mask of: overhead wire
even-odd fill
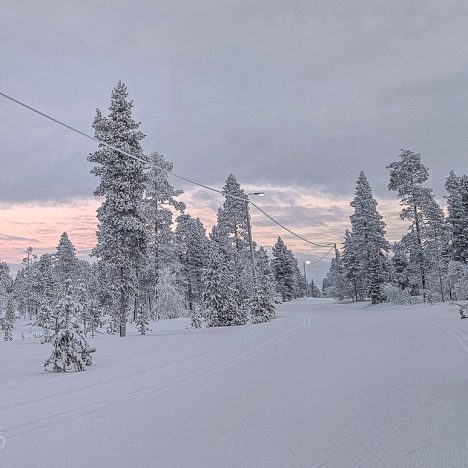
[[[278,221],[262,209],[248,198],[239,197],[207,185],[185,177],[171,171],[154,163],[148,158],[144,158],[136,155],[110,144],[76,128],[33,107],[1,91],[0,95],[14,103],[34,113],[84,137],[133,159],[145,165],[152,166],[178,179],[224,196],[240,200],[245,201],[253,206],[260,212],[277,225],[297,238],[307,243],[320,248],[325,248],[335,244],[329,243],[317,243],[309,240],[291,230]],[[329,252],[313,263],[317,263],[326,257],[334,247],[332,247]]]

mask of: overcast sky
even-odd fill
[[[468,127],[468,1],[331,1],[124,1],[0,1],[0,89],[89,132],[96,107],[107,110],[111,89],[119,79],[125,81],[135,104],[135,114],[147,136],[143,146],[147,152],[158,150],[175,163],[176,172],[220,187],[229,172],[234,172],[242,184],[269,188],[278,203],[263,202],[292,226],[333,226],[332,219],[342,226],[348,223],[346,205],[352,197],[359,170],[365,170],[375,192],[384,206],[391,196],[395,215],[399,209],[393,195],[387,192],[387,164],[397,158],[401,147],[421,152],[431,172],[431,183],[440,199],[443,195],[443,181],[450,169],[467,173]],[[74,199],[76,204],[89,197],[95,185],[85,156],[95,145],[0,98],[1,145],[0,202],[21,206]],[[5,211],[0,229],[0,256],[12,245],[7,237],[21,237],[10,225]],[[299,204],[301,194],[311,200],[318,196],[330,200],[330,209]],[[22,237],[40,240],[40,232],[32,230]],[[330,232],[327,240],[342,236],[342,232]],[[387,223],[398,223],[397,215]]]

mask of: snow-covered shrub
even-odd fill
[[[453,302],[449,304],[455,306],[459,309],[458,310],[461,319],[465,319],[468,318],[468,303],[463,304],[459,303],[453,303]]]
[[[429,302],[431,304],[437,303],[442,301],[442,296],[440,292],[431,290],[426,290],[425,293],[425,297],[428,303]]]
[[[190,315],[191,321],[191,327],[195,329],[201,328],[205,319],[205,312],[202,307],[201,305],[196,304],[193,308]]]

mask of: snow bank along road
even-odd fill
[[[0,467],[283,467],[468,467],[468,320],[460,321],[448,306],[416,306],[410,307],[354,305],[307,299],[280,306],[278,319],[269,324],[217,329],[186,330],[187,320],[160,321],[148,337],[133,335],[125,339],[103,335],[95,340],[98,348],[93,367],[83,374],[59,375],[45,373],[40,368],[49,348],[32,341],[0,343],[0,435],[6,442],[0,453]]]

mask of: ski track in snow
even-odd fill
[[[133,390],[130,392],[113,399],[104,399],[96,403],[84,406],[74,410],[62,412],[51,416],[32,421],[19,425],[5,428],[9,440],[13,440],[17,437],[25,435],[53,424],[58,424],[71,418],[81,417],[94,414],[98,411],[108,410],[131,399],[133,405],[142,404],[159,399],[163,395],[177,387],[189,384],[194,381],[206,378],[215,373],[228,369],[269,350],[276,344],[290,337],[304,328],[310,326],[310,318],[304,314],[300,325],[290,330],[262,343],[254,348],[231,359],[227,359],[202,370],[173,380],[168,383],[151,385],[137,391]],[[66,393],[76,393],[92,387],[97,387],[103,384],[116,383],[120,379],[109,379],[102,382],[72,390]],[[57,396],[56,394],[51,397],[47,397],[13,405],[13,408],[23,405],[36,405]],[[210,352],[206,352],[178,360],[170,364],[171,365],[202,356]],[[134,377],[139,374],[159,370],[159,368],[154,368],[138,373],[134,373],[129,377]]]
[[[0,434],[7,442],[0,454],[0,466],[29,467],[32,459],[37,467],[122,466],[155,467],[313,467],[468,467],[468,453],[464,438],[468,424],[468,410],[464,404],[468,391],[468,336],[465,323],[444,305],[403,307],[384,305],[370,308],[367,304],[338,304],[324,300],[300,300],[279,307],[279,318],[272,323],[220,329],[184,330],[180,322],[171,332],[171,321],[166,321],[164,333],[145,337],[131,336],[126,339],[96,338],[95,365],[83,374],[64,375],[40,374],[37,369],[21,374],[17,369],[33,369],[27,358],[40,363],[47,345],[14,343],[7,360],[3,355],[8,344],[0,344],[0,365],[16,366],[14,377],[0,375],[7,385],[0,389]]]

